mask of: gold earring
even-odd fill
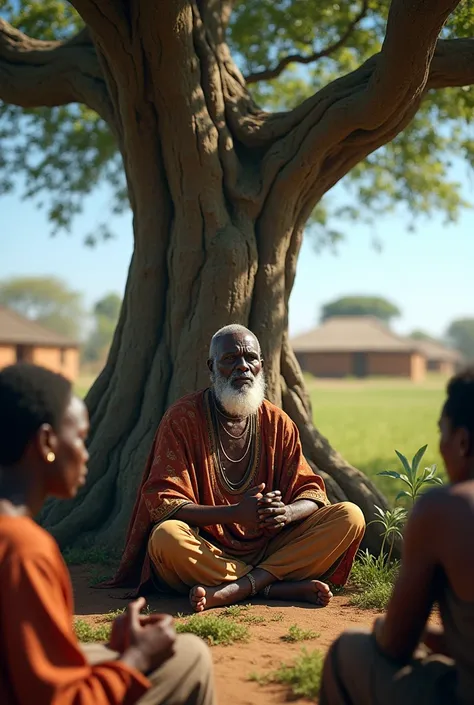
[[[49,463],[53,463],[55,461],[56,457],[54,453],[55,452],[49,451],[46,457],[46,458]]]

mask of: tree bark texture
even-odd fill
[[[118,549],[121,545],[143,468],[157,427],[166,408],[180,396],[208,384],[206,361],[210,337],[220,327],[233,321],[249,326],[259,338],[265,360],[269,399],[284,408],[298,426],[307,459],[324,478],[331,500],[351,499],[362,508],[368,521],[374,518],[374,505],[385,507],[387,503],[371,482],[339,455],[313,425],[311,406],[300,369],[288,341],[288,308],[305,222],[316,204],[356,163],[400,132],[413,117],[427,89],[474,82],[474,41],[462,40],[435,43],[445,19],[457,4],[456,0],[393,0],[383,51],[353,73],[334,82],[289,113],[269,114],[255,106],[225,43],[225,30],[233,4],[228,0],[186,0],[136,1],[127,12],[121,2],[78,0],[73,3],[88,26],[78,40],[63,45],[32,41],[4,23],[0,27],[0,98],[28,106],[36,99],[35,71],[42,70],[44,105],[79,100],[94,108],[110,125],[122,154],[133,215],[134,248],[121,315],[107,364],[87,397],[91,418],[89,482],[72,503],[49,503],[40,518],[63,547],[87,541]],[[369,524],[365,545],[376,552],[380,546],[379,530]],[[54,84],[52,65],[59,55],[60,71]]]

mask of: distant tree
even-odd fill
[[[7,307],[55,332],[76,340],[80,339],[85,316],[82,300],[82,295],[78,292],[71,290],[65,282],[55,277],[31,276],[33,277],[14,277],[0,282],[0,304]]]
[[[373,316],[386,323],[402,314],[396,305],[380,297],[362,296],[351,296],[340,298],[323,306],[321,314],[321,321],[324,321],[331,317],[344,316]]]
[[[110,293],[105,296],[96,303],[93,310],[94,322],[94,326],[84,347],[83,352],[83,360],[86,362],[92,362],[105,361],[106,356],[110,347],[118,320],[122,303],[121,297],[115,293]]]
[[[428,341],[441,343],[443,342],[420,329],[416,329],[411,333],[409,337],[414,340],[421,341]]]
[[[474,360],[474,318],[466,318],[453,321],[447,331],[447,337],[452,346],[462,353],[467,360]]]
[[[97,301],[94,308],[94,312],[96,316],[101,316],[116,323],[118,320],[122,303],[122,300],[119,294],[115,293],[109,293],[101,299]]]

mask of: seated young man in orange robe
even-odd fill
[[[297,427],[285,413],[264,399],[265,382],[259,342],[248,329],[235,325],[219,330],[212,339],[208,364],[211,375],[211,388],[187,396],[175,403],[163,417],[146,467],[129,528],[125,552],[113,585],[139,584],[142,591],[150,580],[158,587],[166,586],[180,593],[189,592],[194,610],[230,604],[260,593],[270,599],[307,601],[326,606],[332,596],[326,578],[339,585],[346,581],[356,552],[364,533],[365,524],[361,509],[348,502],[330,505],[322,478],[314,474],[303,455]]]
[[[191,635],[176,635],[169,615],[139,616],[146,601],[142,598],[130,604],[126,613],[114,621],[109,647],[99,644],[80,646],[73,629],[72,590],[67,569],[55,540],[32,520],[48,495],[63,499],[73,497],[85,480],[88,455],[84,444],[88,429],[88,416],[84,403],[72,395],[71,384],[63,377],[34,365],[15,365],[0,372],[0,705],[193,705],[215,705],[209,650],[201,640]]]

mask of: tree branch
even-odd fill
[[[245,77],[248,85],[259,81],[267,80],[271,80],[278,77],[290,64],[295,63],[306,65],[313,63],[322,58],[329,56],[345,44],[359,23],[367,14],[368,6],[368,0],[363,0],[362,8],[358,14],[350,24],[338,40],[324,49],[306,56],[299,54],[291,54],[281,59],[274,67],[251,73]]]
[[[70,3],[76,10],[90,29],[99,37],[104,37],[105,33],[116,26],[121,32],[125,32],[125,36],[128,35],[128,30],[125,16],[124,3],[114,0],[70,0]]]
[[[380,54],[373,57],[354,72],[330,84],[289,113],[272,116],[261,123],[260,129],[246,132],[247,144],[273,144],[264,157],[261,195],[265,198],[270,192],[274,201],[273,218],[281,203],[286,204],[292,193],[297,191],[307,217],[317,201],[353,167],[367,156],[396,137],[412,120],[428,90],[449,87],[460,87],[474,84],[474,39],[439,40],[422,86],[415,90],[413,85],[402,101],[399,93],[397,103],[389,109],[388,98],[383,105],[384,109],[376,115],[376,106],[370,111],[365,94],[377,72],[377,67],[382,58]],[[358,115],[359,103],[366,105],[367,114]]]
[[[37,40],[29,37],[0,18],[0,101],[26,108],[59,106],[75,102],[83,103],[95,111],[113,127],[113,112],[102,72],[98,62],[96,52],[87,29],[83,30],[66,42]]]
[[[438,41],[433,59],[431,63],[429,77],[426,85],[426,89],[440,89],[450,87],[464,87],[474,84],[474,39],[455,39]]]
[[[416,102],[426,87],[430,71],[430,67],[437,44],[439,35],[447,19],[461,0],[392,0],[387,25],[386,36],[376,65],[365,90],[352,101],[353,120],[361,129],[375,129],[389,119],[401,109],[407,110],[411,102]]]

